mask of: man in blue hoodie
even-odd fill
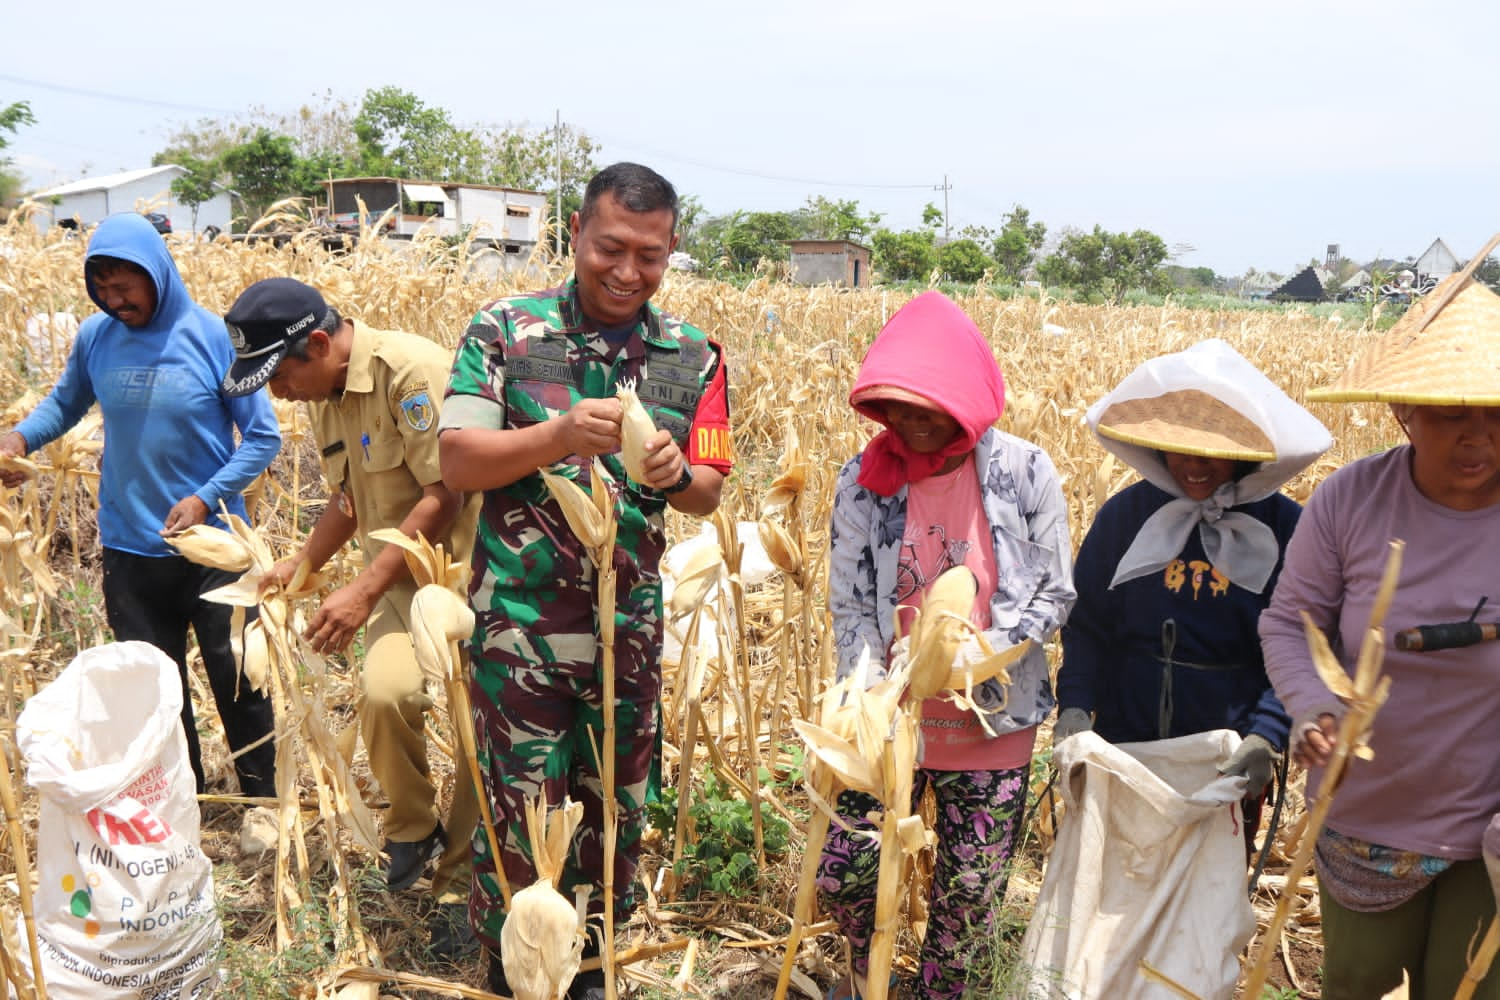
[[[218,515],[221,502],[235,515],[246,517],[242,492],[279,452],[280,436],[272,405],[264,393],[230,399],[220,386],[235,357],[222,319],[192,301],[160,234],[144,216],[132,213],[110,216],[99,225],[89,244],[84,270],[88,295],[103,312],[88,318],[79,329],[63,373],[52,392],[15,429],[0,437],[0,458],[22,456],[57,439],[80,420],[96,401],[101,407],[106,442],[102,457],[98,522],[103,552],[103,585],[108,621],[116,639],[152,642],[177,663],[184,691],[182,719],[199,792],[204,789],[204,769],[187,683],[187,627],[195,633],[230,748],[234,751],[260,743],[234,760],[243,795],[275,797],[273,714],[269,699],[240,682],[231,644],[231,607],[201,600],[202,593],[232,581],[235,575],[190,563],[167,544],[163,537],[202,522],[225,528]],[[0,471],[0,483],[19,486],[20,474]]]

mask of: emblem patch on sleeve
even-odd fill
[[[420,432],[426,431],[433,425],[435,412],[428,390],[424,387],[412,387],[402,397],[399,404],[407,424],[414,430]]]

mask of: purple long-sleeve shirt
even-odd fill
[[[1415,488],[1410,471],[1409,445],[1354,462],[1330,476],[1310,498],[1286,552],[1284,566],[1270,606],[1260,617],[1260,630],[1268,674],[1291,718],[1301,721],[1339,704],[1314,671],[1299,613],[1304,609],[1325,632],[1351,676],[1393,537],[1406,542],[1397,591],[1385,621],[1384,673],[1392,679],[1390,697],[1373,721],[1372,761],[1354,759],[1333,801],[1326,825],[1342,834],[1391,847],[1456,860],[1478,858],[1483,830],[1500,808],[1500,641],[1425,653],[1396,650],[1394,634],[1411,626],[1464,621],[1484,595],[1500,604],[1500,561],[1489,545],[1500,536],[1500,504],[1478,511],[1457,511],[1427,499]],[[1309,796],[1317,793],[1323,770],[1309,774]]]

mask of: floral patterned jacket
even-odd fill
[[[991,530],[999,578],[998,590],[990,597],[991,627],[984,636],[997,650],[1033,638],[1037,646],[1010,669],[1009,691],[995,679],[975,690],[975,700],[997,735],[1038,724],[1054,706],[1046,655],[1041,645],[1062,625],[1075,598],[1072,576],[1072,554],[1066,505],[1054,465],[1044,451],[1034,444],[990,427],[975,447],[984,510]],[[885,498],[857,484],[861,458],[857,456],[843,467],[837,483],[831,528],[830,605],[837,649],[839,679],[852,673],[864,648],[870,651],[872,677],[881,676],[894,635],[898,561],[907,512],[907,490]]]

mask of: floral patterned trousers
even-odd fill
[[[1003,899],[1006,870],[1024,811],[1029,767],[955,772],[918,770],[913,788],[913,809],[930,782],[935,792],[937,849],[927,932],[921,953],[919,981],[912,985],[915,997],[960,998],[968,985],[966,970],[971,951],[985,949],[994,930],[995,913]],[[832,828],[820,862],[818,882],[824,905],[850,942],[854,968],[861,976],[867,975],[869,946],[873,932],[878,878],[879,846],[866,835],[878,827],[867,817],[881,810],[878,800],[864,792],[842,792],[836,808],[852,830]]]

